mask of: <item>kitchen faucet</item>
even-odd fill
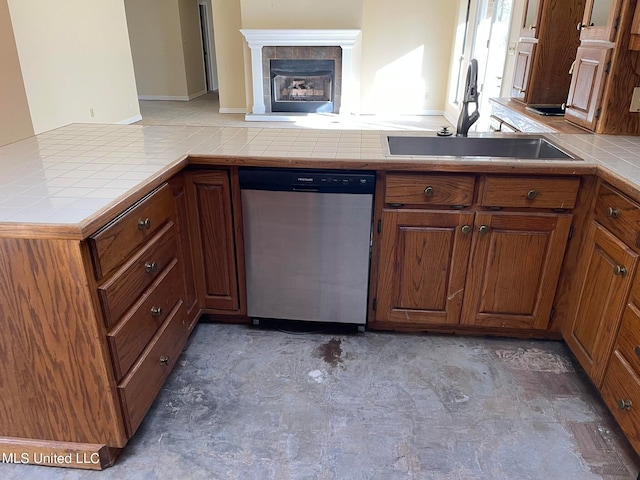
[[[478,64],[476,59],[471,59],[469,67],[468,67],[462,108],[457,125],[456,136],[461,136],[466,137],[471,126],[477,121],[480,116],[478,109],[478,91],[477,86]],[[475,104],[475,109],[470,115],[469,112],[468,107],[470,103]]]

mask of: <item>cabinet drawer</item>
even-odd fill
[[[635,372],[640,373],[640,312],[635,305],[630,303],[625,310],[621,326],[618,335],[616,348],[620,353],[628,362]]]
[[[99,279],[106,275],[122,263],[133,252],[149,238],[155,234],[167,221],[174,214],[173,198],[170,187],[165,184],[140,201],[135,206],[112,221],[89,239],[96,272],[96,278]]]
[[[600,187],[597,198],[595,209],[595,219],[627,244],[634,247],[640,248],[640,241],[639,237],[640,227],[640,206],[631,200],[615,191],[608,186],[603,184]]]
[[[118,320],[133,303],[173,259],[177,251],[176,230],[174,223],[169,221],[145,247],[136,254],[112,276],[98,287],[98,292],[101,300],[107,327],[115,324]]]
[[[184,295],[182,284],[181,270],[175,259],[153,283],[148,290],[108,335],[116,376],[116,380],[120,380],[133,364],[153,336],[160,327],[171,310]]]
[[[154,337],[147,348],[128,374],[117,388],[123,409],[126,428],[129,438],[134,434],[172,369],[188,338],[189,332],[189,326],[186,318],[184,302],[180,301],[170,313],[167,320]]]
[[[640,452],[640,379],[629,364],[616,349],[612,356],[604,380],[602,391],[603,398],[636,452]]]
[[[511,207],[555,208],[572,209],[575,205],[580,179],[575,177],[541,177],[519,176],[506,176],[492,175],[487,177],[481,202],[482,206]]]
[[[396,203],[422,205],[469,205],[473,203],[475,176],[471,175],[448,175],[426,174],[388,174],[386,180],[385,203]]]

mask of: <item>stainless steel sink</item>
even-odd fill
[[[502,157],[522,159],[559,160],[581,160],[581,159],[555,145],[543,137],[527,135],[528,136],[498,137],[462,137],[414,136],[388,136],[390,155],[417,156],[490,157]]]

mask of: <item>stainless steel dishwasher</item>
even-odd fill
[[[257,324],[261,318],[357,324],[362,331],[366,322],[374,186],[376,174],[369,172],[258,168],[241,168],[239,174],[241,192],[247,276],[247,298],[248,314]]]

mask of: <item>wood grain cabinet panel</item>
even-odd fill
[[[588,47],[579,47],[577,53],[571,83],[566,103],[565,118],[570,121],[591,130],[595,130],[599,116],[607,71],[612,52],[612,48]]]
[[[482,206],[495,207],[521,208],[572,209],[574,208],[580,182],[580,178],[563,177],[502,176],[491,175],[486,178],[484,191],[481,201]]]
[[[376,321],[384,321],[408,324],[458,324],[460,315],[471,239],[471,229],[474,213],[465,212],[409,210],[384,210],[382,218],[382,238],[380,266],[378,284]]]
[[[595,206],[595,220],[602,225],[625,243],[633,248],[640,249],[640,205],[619,193],[606,184],[602,184],[599,189]]]
[[[545,329],[548,324],[557,282],[563,258],[572,216],[568,214],[523,213],[499,212],[495,213],[478,213],[476,217],[474,237],[462,315],[462,324],[478,326],[529,329]]]
[[[573,319],[568,325],[564,335],[565,340],[586,372],[597,386],[601,385],[605,369],[613,348],[615,339],[636,268],[638,255],[623,242],[598,223],[593,220],[583,246],[583,255],[578,267],[578,278],[582,284],[578,295],[579,301],[576,313]]]
[[[196,278],[196,284],[200,305],[205,309],[228,311],[237,311],[240,307],[239,296],[238,273],[236,258],[236,245],[234,231],[234,221],[231,198],[232,200],[229,172],[225,170],[190,171],[188,175],[189,195],[191,208],[192,248]]]
[[[527,42],[520,42],[517,49],[511,93],[512,98],[524,101],[526,101],[527,95],[527,91],[532,63],[536,45],[535,43]]]
[[[472,204],[474,193],[475,175],[414,174],[388,174],[386,180],[385,203],[427,206],[467,206]]]

